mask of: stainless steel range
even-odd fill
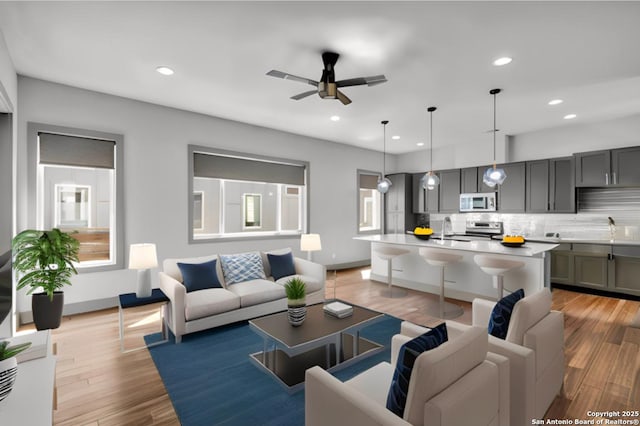
[[[466,224],[465,235],[470,236],[474,236],[489,237],[502,235],[504,231],[503,222],[499,221],[479,221],[467,220]]]

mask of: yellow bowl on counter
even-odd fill
[[[426,227],[416,227],[413,232],[414,235],[418,238],[424,240],[428,240],[433,233],[433,229]]]

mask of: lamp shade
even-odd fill
[[[156,267],[158,265],[157,261],[156,248],[155,244],[145,243],[140,244],[130,244],[129,263],[129,269],[148,269]]]
[[[300,251],[318,251],[322,249],[321,244],[321,240],[319,234],[302,234],[300,242]]]

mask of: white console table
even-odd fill
[[[28,341],[32,342],[32,347],[18,356],[18,373],[12,391],[0,404],[0,418],[3,425],[20,425],[47,426],[52,424],[53,416],[55,388],[55,373],[56,359],[52,352],[52,347],[50,330],[21,335],[10,339],[13,344]]]

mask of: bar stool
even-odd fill
[[[474,258],[475,263],[486,273],[493,276],[493,282],[497,289],[497,301],[503,298],[503,282],[504,274],[510,271],[524,266],[524,262],[505,258],[487,255],[475,255]]]
[[[455,304],[445,301],[444,290],[445,274],[445,269],[446,265],[457,262],[462,259],[463,256],[449,250],[443,250],[422,247],[418,250],[420,255],[429,265],[440,267],[440,292],[439,303],[437,311],[429,306],[426,311],[429,315],[443,319],[448,319],[455,318],[462,315],[464,311],[463,308]]]
[[[407,295],[407,291],[392,287],[392,262],[394,258],[409,253],[409,250],[397,247],[387,246],[380,246],[382,247],[377,247],[373,250],[376,255],[382,259],[387,261],[387,277],[388,289],[381,291],[381,295],[385,297],[403,297]]]

